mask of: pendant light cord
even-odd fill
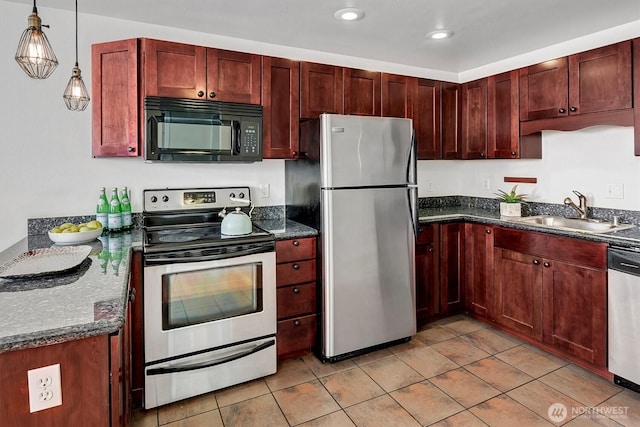
[[[75,66],[78,66],[78,2],[79,1],[75,0]]]

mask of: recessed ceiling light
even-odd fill
[[[429,33],[424,36],[429,39],[434,39],[436,40],[449,38],[453,37],[453,32],[449,30],[439,29],[441,30],[436,30]]]
[[[360,20],[364,17],[364,13],[362,10],[355,8],[344,8],[335,12],[334,15],[335,18],[342,21],[355,21]]]

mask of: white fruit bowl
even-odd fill
[[[48,234],[49,238],[54,242],[59,245],[67,245],[84,243],[89,242],[96,239],[102,234],[103,228],[101,228],[89,231],[70,233],[53,233],[49,231]]]

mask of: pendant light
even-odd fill
[[[90,100],[87,90],[81,76],[81,71],[78,65],[78,11],[77,0],[75,2],[75,12],[76,16],[75,27],[75,65],[72,70],[72,75],[67,85],[63,95],[64,101],[68,109],[74,111],[84,111],[86,108]]]
[[[19,42],[15,57],[16,61],[29,77],[36,79],[46,79],[54,70],[58,66],[58,61],[48,40],[42,29],[43,26],[48,27],[48,25],[41,25],[41,20],[37,13],[36,1],[34,0],[33,5],[32,13],[28,18],[28,26],[23,33]]]

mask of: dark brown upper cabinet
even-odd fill
[[[344,77],[344,114],[354,115],[377,116],[381,116],[381,73],[379,72],[344,68],[343,79]]]
[[[461,115],[462,117],[461,85],[454,83],[449,83],[443,82],[441,88],[441,125],[442,159],[460,159],[462,156],[462,126]]]
[[[462,159],[482,159],[487,158],[487,79],[486,78],[462,84],[462,102]]]
[[[438,159],[442,157],[441,134],[440,130],[441,112],[441,90],[439,81],[424,79],[418,79],[416,95],[413,110],[413,122],[415,133],[417,148],[417,158],[420,160]]]
[[[415,94],[417,87],[417,78],[413,77],[382,73],[382,92],[381,96],[382,106],[382,116],[387,117],[411,118],[413,114],[413,105]]]
[[[263,135],[263,158],[275,158],[294,159],[300,157],[299,148],[299,72],[300,66],[299,61],[263,56],[262,71]]]
[[[325,113],[343,114],[343,71],[342,67],[306,62],[302,62],[300,68],[300,118],[305,119],[311,119],[318,118],[320,114]]]
[[[142,47],[144,58],[144,96],[156,96],[180,98],[203,99],[232,102],[260,104],[260,62],[261,56],[251,54],[150,39],[142,39]]]
[[[520,69],[520,121],[563,117],[567,116],[632,108],[631,57],[631,40],[534,65]]]

